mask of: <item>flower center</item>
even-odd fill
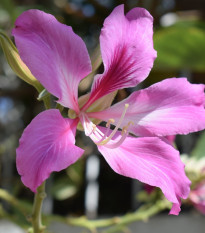
[[[127,104],[125,104],[124,110],[120,118],[120,119],[114,129],[111,134],[107,137],[107,135],[105,134],[106,139],[105,139],[100,142],[95,143],[98,145],[104,145],[108,143],[113,137],[116,133],[121,125],[126,113],[127,109],[130,106]],[[110,125],[113,121],[114,124],[114,119],[109,119],[106,126],[109,130]],[[122,130],[122,134],[125,134],[123,133],[127,130]],[[107,131],[108,131],[107,129],[106,133]]]
[[[125,117],[129,104],[125,104],[124,109],[121,116],[114,129],[115,130],[110,130],[110,125],[114,123],[116,121],[113,119],[109,119],[106,125],[107,129],[104,133],[94,124],[89,120],[88,116],[84,113],[81,114],[80,119],[84,127],[86,135],[91,137],[95,144],[99,146],[104,146],[108,148],[113,148],[113,149],[118,147],[123,143],[127,136],[128,136],[129,132],[130,125],[131,125],[135,124],[131,121],[126,125],[123,127],[121,127],[123,121]],[[117,134],[117,139],[113,141],[113,137]],[[122,128],[121,134],[120,136],[118,129]]]

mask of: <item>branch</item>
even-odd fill
[[[124,215],[124,216],[98,220],[89,220],[85,217],[75,218],[68,218],[66,223],[76,226],[84,227],[92,231],[92,232],[96,232],[98,227],[99,228],[112,226],[107,230],[103,231],[103,233],[108,233],[115,232],[120,228],[124,227],[126,225],[136,221],[145,221],[163,210],[172,208],[171,207],[171,203],[169,202],[165,199],[162,200],[158,200],[154,205],[150,206],[150,204],[146,204],[144,205],[135,212]]]

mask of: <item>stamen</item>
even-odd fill
[[[98,145],[104,145],[108,143],[116,133],[122,123],[126,113],[127,109],[129,106],[129,104],[125,104],[124,110],[121,116],[119,121],[118,122],[116,126],[110,135],[106,139],[100,140],[100,142],[95,143]]]
[[[93,129],[93,133],[94,132],[96,131],[96,127],[98,127],[94,124],[92,125]]]
[[[109,119],[106,125],[107,129],[105,133],[101,139],[95,144],[100,145],[100,144],[105,138],[106,140],[106,136],[107,137],[110,130],[110,124],[112,124],[116,121],[113,119]]]
[[[134,124],[131,120],[127,125],[123,127],[121,135],[123,136],[116,142],[114,143],[108,143],[104,145],[106,147],[112,149],[119,147],[124,141],[128,135],[129,133],[129,129],[130,125],[133,125]]]
[[[130,125],[134,125],[134,123],[135,122],[131,121],[129,122],[128,123],[128,124],[122,128],[122,132],[121,135],[125,135],[123,134],[127,133],[128,129],[130,126]]]
[[[106,125],[106,127],[109,127],[111,123],[112,125],[115,121],[115,120],[111,118],[112,119],[109,119]]]
[[[82,123],[83,127],[85,131],[85,135],[88,136],[89,136],[96,130],[96,126],[86,118],[88,117],[84,114],[80,114],[79,116]]]
[[[129,127],[134,124],[131,120],[126,126],[122,127],[121,126],[121,125],[124,119],[127,109],[129,106],[129,104],[125,104],[125,106],[121,116],[113,131],[112,131],[109,136],[110,129],[110,125],[114,123],[115,122],[114,119],[109,119],[106,125],[107,128],[105,133],[100,130],[96,125],[91,122],[86,114],[82,113],[79,116],[80,119],[83,125],[85,130],[85,134],[90,137],[94,141],[96,145],[103,146],[113,149],[119,147],[124,141],[128,135],[129,133]],[[115,140],[110,141],[117,132],[120,127],[122,128],[121,135],[120,139],[118,140],[119,141]]]

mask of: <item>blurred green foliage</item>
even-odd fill
[[[158,56],[155,62],[154,69],[157,70],[178,70],[187,69],[193,71],[198,71],[202,72],[205,71],[205,23],[197,21],[183,21],[185,22],[180,22],[166,28],[161,28],[157,30],[154,35],[154,46],[158,53]]]
[[[70,166],[66,169],[66,176],[59,176],[59,178],[55,179],[55,182],[53,183],[51,191],[54,198],[60,201],[65,200],[74,196],[75,195],[76,195],[80,188],[83,183],[84,164],[84,160],[81,159],[79,162],[74,164]]]
[[[0,3],[0,7],[3,13],[3,10],[8,13],[8,14],[10,17],[11,22],[12,24],[14,23],[16,18],[19,14],[20,13],[19,8],[16,7],[16,5],[13,0],[1,0]]]
[[[197,159],[200,159],[205,158],[205,133],[204,131],[198,139],[196,145],[192,151],[191,153],[191,157],[193,157]]]

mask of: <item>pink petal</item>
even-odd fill
[[[171,214],[176,215],[178,215],[181,210],[180,205],[181,207],[181,202],[180,198],[176,198],[178,199],[178,203],[173,203],[172,207],[169,213],[171,216]]]
[[[190,190],[190,182],[186,176],[184,170],[184,165],[181,161],[178,151],[171,146],[160,139],[155,137],[139,138],[134,138],[128,137],[121,146],[115,149],[109,149],[104,146],[99,146],[98,148],[108,163],[115,172],[125,176],[140,180],[140,181],[153,186],[159,187],[162,191],[168,200],[173,203],[173,207],[170,213],[177,215],[180,210],[180,198],[186,199],[188,195]]]
[[[191,84],[184,78],[171,78],[173,79],[168,79],[153,85],[146,89],[135,92],[126,99],[101,112],[92,113],[88,113],[89,117],[101,119],[105,121],[111,118],[115,119],[115,123],[119,120],[125,105],[125,104],[129,104],[129,106],[121,127],[125,126],[130,121],[134,122],[134,125],[130,127],[130,131],[136,135],[149,136],[163,136],[181,134],[185,134],[205,129],[205,112],[203,104],[204,104],[204,85]]]
[[[77,97],[78,91],[78,85],[81,80],[91,72],[91,66],[89,56],[85,45],[81,38],[72,31],[72,28],[62,24],[57,21],[54,16],[50,15],[38,10],[30,10],[25,12],[16,20],[15,27],[12,32],[15,38],[16,44],[22,59],[29,68],[34,76],[38,79],[47,90],[58,98],[60,103],[65,106],[73,109],[77,111],[78,109]]]
[[[204,215],[205,215],[205,201],[202,202],[198,204],[194,204],[195,208]]]
[[[191,190],[189,197],[190,200],[195,207],[197,209],[203,214],[205,215],[205,180],[204,180],[200,183],[199,183],[195,189]]]
[[[120,5],[114,9],[112,13],[105,19],[104,26],[102,29],[100,37],[101,52],[104,65],[104,74],[96,76],[92,88],[91,96],[89,102],[86,107],[97,99],[115,90],[135,86],[147,77],[153,65],[154,60],[156,57],[156,52],[153,48],[153,19],[149,12],[142,8],[133,8],[125,17],[124,12],[124,6]]]
[[[176,135],[168,135],[170,136],[166,136],[166,138],[168,141],[168,143],[169,141],[171,145],[174,145],[174,142],[176,138]]]
[[[75,134],[77,122],[73,120],[69,119],[64,119],[61,115],[59,111],[54,109],[52,110],[48,110],[41,113],[34,118],[24,131],[22,136],[20,140],[20,144],[17,150],[17,168],[18,172],[21,176],[22,182],[34,192],[36,192],[37,187],[41,185],[43,181],[49,177],[51,172],[55,171],[59,171],[64,169],[78,160],[83,153],[82,149],[74,145],[75,143]]]

